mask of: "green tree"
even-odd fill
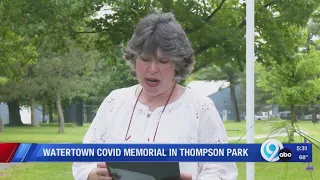
[[[230,75],[230,65],[234,71],[243,71],[245,64],[245,9],[246,5],[244,1],[232,0],[231,1],[221,0],[209,1],[205,2],[188,0],[166,1],[151,1],[147,0],[141,1],[109,1],[105,3],[110,8],[112,12],[98,19],[93,19],[89,26],[92,28],[78,33],[98,33],[102,37],[108,37],[107,40],[111,40],[114,44],[125,44],[133,32],[135,26],[139,20],[149,12],[155,9],[174,13],[179,22],[181,22],[194,49],[197,61],[194,72],[196,72],[211,66],[217,66],[222,74],[212,73],[202,73],[201,79],[212,80],[221,80],[221,76],[227,80],[233,79],[234,75]],[[290,58],[296,51],[299,46],[301,38],[305,35],[300,28],[306,26],[312,14],[319,6],[319,0],[309,0],[308,3],[290,0],[288,1],[260,1],[256,2],[256,7],[255,24],[257,36],[256,37],[256,60],[270,66],[274,61],[280,63]],[[232,99],[237,100],[233,94]],[[233,81],[230,87],[234,87]],[[207,74],[209,77],[202,77]],[[227,74],[231,76],[224,76]],[[233,106],[237,109],[236,105]]]
[[[308,46],[311,45],[315,46],[317,50],[320,50],[320,7],[313,13],[308,25],[308,41],[306,45],[307,50],[309,49]]]
[[[261,88],[257,86],[257,80],[258,80],[260,75],[263,71],[265,68],[265,67],[262,63],[256,62],[255,65],[255,81],[254,85],[255,85],[254,89],[256,91],[254,92],[255,98],[255,112],[264,111],[269,111],[271,110],[271,106],[266,102],[271,99],[271,94],[266,92]],[[242,73],[240,77],[241,77],[240,83],[239,85],[241,89],[239,90],[239,94],[237,95],[239,98],[239,102],[241,102],[241,104],[245,104],[246,100],[246,79],[245,74],[244,72],[240,72]],[[241,110],[244,111],[245,111],[245,109]]]
[[[29,65],[35,62],[37,55],[36,51],[34,46],[27,41],[23,36],[19,34],[14,32],[9,24],[10,20],[7,19],[7,15],[5,9],[4,2],[0,2],[0,22],[1,20],[0,32],[1,33],[0,40],[0,86],[3,86],[8,80],[12,79],[16,80],[23,76],[24,72]]]
[[[23,59],[28,60],[28,54],[24,51],[19,49],[20,46],[16,46],[10,49],[16,50],[16,55],[14,52],[8,55],[13,56],[12,60],[4,61],[13,64],[11,69],[6,66],[0,66],[9,70],[21,72],[21,78],[17,80],[1,78],[1,84],[8,83],[5,87],[0,88],[0,91],[8,103],[11,117],[10,123],[15,124],[22,124],[20,119],[19,110],[20,100],[24,101],[28,101],[34,112],[34,104],[42,98],[46,97],[52,101],[52,97],[59,102],[59,92],[63,98],[71,98],[77,95],[82,95],[83,88],[79,91],[76,87],[73,92],[65,90],[49,89],[45,86],[48,79],[39,77],[42,72],[40,67],[46,67],[47,63],[51,64],[51,69],[64,69],[69,69],[68,63],[61,62],[61,58],[68,62],[70,55],[70,39],[77,40],[75,30],[85,26],[88,17],[97,9],[96,4],[89,0],[73,1],[61,1],[51,0],[37,1],[33,0],[29,1],[20,1],[14,0],[12,1],[4,1],[0,2],[1,16],[5,20],[4,27],[10,27],[8,39],[12,36],[18,37],[16,41],[22,41],[18,38],[27,39],[26,43],[22,44],[21,42],[15,43],[26,49],[32,44],[31,48],[35,47],[40,56],[39,61],[36,65],[32,65],[24,63],[15,62],[13,58],[21,52],[25,57],[20,56],[16,59]],[[85,85],[79,80],[85,76],[82,73],[89,71],[84,70],[79,74],[75,70],[70,72],[70,78],[58,78],[61,86],[67,85],[66,89],[71,89],[72,84],[75,86]],[[73,66],[83,65],[84,60],[73,60]],[[19,68],[19,64],[24,65],[29,69]],[[90,63],[95,63],[95,61],[88,61],[87,65]],[[85,82],[89,81],[88,75]],[[61,76],[65,77],[64,71]],[[93,53],[91,50],[86,53]],[[56,102],[58,110],[60,108]],[[52,91],[57,92],[53,95]],[[95,3],[101,3],[99,0]],[[57,61],[56,63],[49,61]],[[57,83],[52,85],[57,86]],[[64,82],[69,81],[70,83]],[[49,62],[44,62],[46,60]]]
[[[270,100],[272,96],[269,92],[265,92],[263,88],[262,88],[257,85],[261,75],[263,74],[264,70],[265,67],[260,63],[256,62],[258,63],[255,63],[255,112],[262,111],[270,111],[270,106],[268,106],[268,100]]]
[[[106,15],[97,19],[93,19],[90,24],[91,30],[82,31],[82,33],[99,33],[102,37],[106,36],[116,44],[126,43],[131,36],[135,26],[140,19],[152,10],[157,9],[161,10],[165,12],[171,11],[182,24],[195,50],[197,57],[197,61],[195,71],[204,67],[212,65],[222,65],[233,61],[243,70],[245,62],[245,2],[234,0],[228,1],[224,0],[204,1],[181,0],[155,1],[148,0],[140,1],[136,0],[128,1],[117,1],[113,0],[104,2],[106,6],[110,7],[112,13]],[[262,54],[274,57],[273,61],[282,61],[276,57],[283,56],[283,52],[294,52],[296,47],[292,46],[292,42],[298,37],[299,31],[291,31],[290,35],[287,30],[295,26],[301,27],[306,25],[311,15],[319,6],[319,0],[309,0],[308,3],[291,0],[286,1],[260,1],[256,2],[256,32],[260,35],[256,42],[257,53],[258,61],[267,61]]]
[[[0,92],[2,92],[9,87],[14,87],[12,84],[21,82],[21,78],[22,78],[29,65],[35,63],[37,55],[36,48],[33,44],[30,43],[28,39],[23,36],[19,31],[15,31],[12,25],[13,19],[8,18],[9,12],[12,8],[8,9],[9,1],[1,1],[0,4],[0,22],[1,20],[0,31],[1,35],[0,40]],[[9,110],[9,120],[10,124],[18,125],[22,125],[19,109],[19,100],[14,97],[10,96],[9,97],[7,92],[4,93],[0,93],[0,101],[8,102]],[[16,92],[15,88],[11,89]]]
[[[101,57],[99,53],[93,50],[89,51],[85,51],[71,43],[69,46],[71,47],[70,51],[62,54],[56,54],[52,52],[44,53],[39,60],[39,62],[33,67],[35,76],[30,79],[33,83],[38,84],[38,95],[42,95],[44,94],[50,97],[55,100],[60,123],[59,132],[64,133],[64,125],[63,108],[61,104],[63,99],[67,100],[79,97],[80,98],[86,98],[91,93],[96,93],[95,84],[97,82],[95,78],[96,74],[94,69],[96,68],[95,63],[99,61]]]
[[[277,64],[273,64],[273,67],[261,73],[261,75],[258,80],[258,87],[264,88],[264,91],[271,93],[272,99],[268,102],[276,103],[280,105],[286,106],[290,106],[291,112],[291,125],[294,126],[295,121],[294,106],[298,104],[303,104],[308,103],[315,99],[319,96],[320,88],[320,80],[319,76],[320,72],[320,52],[311,47],[309,54],[298,53],[289,61],[282,63],[281,65]],[[293,132],[291,132],[290,141],[293,141]]]
[[[117,82],[112,80],[121,77],[126,77],[130,71],[119,58],[114,58],[112,54],[116,55],[120,53],[104,54],[110,47],[120,49],[119,45],[123,47],[131,36],[137,22],[151,10],[158,9],[166,12],[172,11],[183,26],[195,50],[197,61],[194,73],[208,66],[216,65],[222,69],[225,64],[230,64],[239,70],[243,70],[245,63],[245,3],[237,0],[228,1],[224,0],[203,1],[181,0],[156,1],[148,0],[134,0],[130,1],[106,0],[72,0],[68,1],[58,0],[45,0],[39,1],[35,0],[25,1],[14,0],[1,2],[1,12],[6,19],[5,24],[14,33],[28,40],[27,42],[35,46],[40,55],[39,61],[46,61],[53,66],[47,68],[59,67],[62,59],[71,52],[68,40],[73,40],[82,45],[86,38],[94,34],[95,49],[106,56],[105,61],[101,63],[107,72],[100,72],[101,68],[92,80],[98,84],[99,94],[104,95],[114,88],[128,85],[136,81],[132,78]],[[256,44],[258,60],[267,64],[273,61],[282,62],[296,50],[296,41],[300,36],[299,27],[306,25],[312,12],[318,8],[320,0],[310,0],[306,3],[292,0],[286,1],[257,1],[256,6],[256,29],[258,34]],[[104,7],[108,7],[113,12],[98,18],[91,18]],[[36,96],[54,97],[49,91],[39,92],[35,91]],[[12,87],[10,91],[14,93],[15,82],[8,83]],[[78,93],[69,93],[73,95],[64,95],[61,97],[67,99]],[[96,92],[91,92],[88,96],[97,96]],[[61,86],[70,85],[67,83],[60,83]],[[85,46],[91,46],[88,42]],[[55,65],[52,61],[58,61]],[[50,54],[56,55],[51,58]]]

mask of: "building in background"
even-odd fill
[[[222,89],[209,95],[208,97],[214,102],[217,109],[223,121],[224,120],[235,120],[235,114],[234,109],[231,98],[231,92],[229,87],[226,87]],[[240,120],[245,120],[245,107],[246,109],[245,103],[241,102],[239,96],[241,89],[239,86],[236,86],[236,100],[237,98],[239,112]]]
[[[222,120],[235,120],[235,115],[233,106],[231,98],[231,92],[229,87],[230,83],[225,81],[211,81],[209,82],[205,81],[192,81],[186,86],[196,93],[204,95],[209,97],[214,103],[220,115]],[[255,104],[257,110],[255,120],[263,120],[270,119],[274,117],[278,114],[278,105],[267,105]],[[245,120],[246,113],[245,115],[246,110],[245,97],[246,95],[243,88],[239,85],[235,87],[236,93],[236,98],[237,98],[240,120]],[[259,117],[262,113],[264,116],[267,112],[268,116],[266,117]]]
[[[30,107],[26,107],[24,106],[20,108],[20,112],[21,120],[23,124],[31,124],[31,112]],[[0,116],[4,123],[4,124],[8,124],[9,122],[9,114],[8,105],[5,103],[0,103]],[[35,112],[36,120],[38,123],[42,122],[42,107],[40,106],[36,108]]]
[[[230,89],[229,87],[230,83],[225,81],[192,81],[186,86],[195,92],[196,93],[204,95],[209,97],[214,103],[223,121],[224,120],[234,120],[235,118],[233,105],[231,99],[231,94]],[[238,105],[240,117],[241,121],[245,119],[245,103],[241,102],[240,97],[239,99],[241,89],[239,85],[236,88],[236,94]]]

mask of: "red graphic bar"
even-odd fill
[[[10,163],[10,162],[18,148],[20,144],[21,143],[0,143],[0,163]]]

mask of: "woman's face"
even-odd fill
[[[175,82],[175,63],[168,57],[159,50],[157,52],[157,57],[152,57],[144,55],[138,56],[136,60],[136,76],[140,84],[146,92],[147,93],[152,96],[156,96],[164,93],[171,89]]]

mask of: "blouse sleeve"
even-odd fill
[[[198,139],[199,143],[208,144],[228,143],[226,131],[224,125],[216,108],[214,104],[211,99],[207,98],[202,102],[200,104],[201,111],[198,134]],[[206,162],[204,163],[199,163],[199,174],[196,180],[236,180],[238,175],[238,170],[236,164],[231,162]]]
[[[108,97],[103,101],[98,110],[95,117],[92,122],[89,128],[84,137],[83,142],[84,143],[105,143],[105,139],[107,126],[106,118],[109,111],[112,110],[114,103],[113,93],[110,93]],[[73,176],[75,180],[87,180],[89,174],[93,169],[97,167],[97,162],[74,162],[72,166],[72,170]]]

